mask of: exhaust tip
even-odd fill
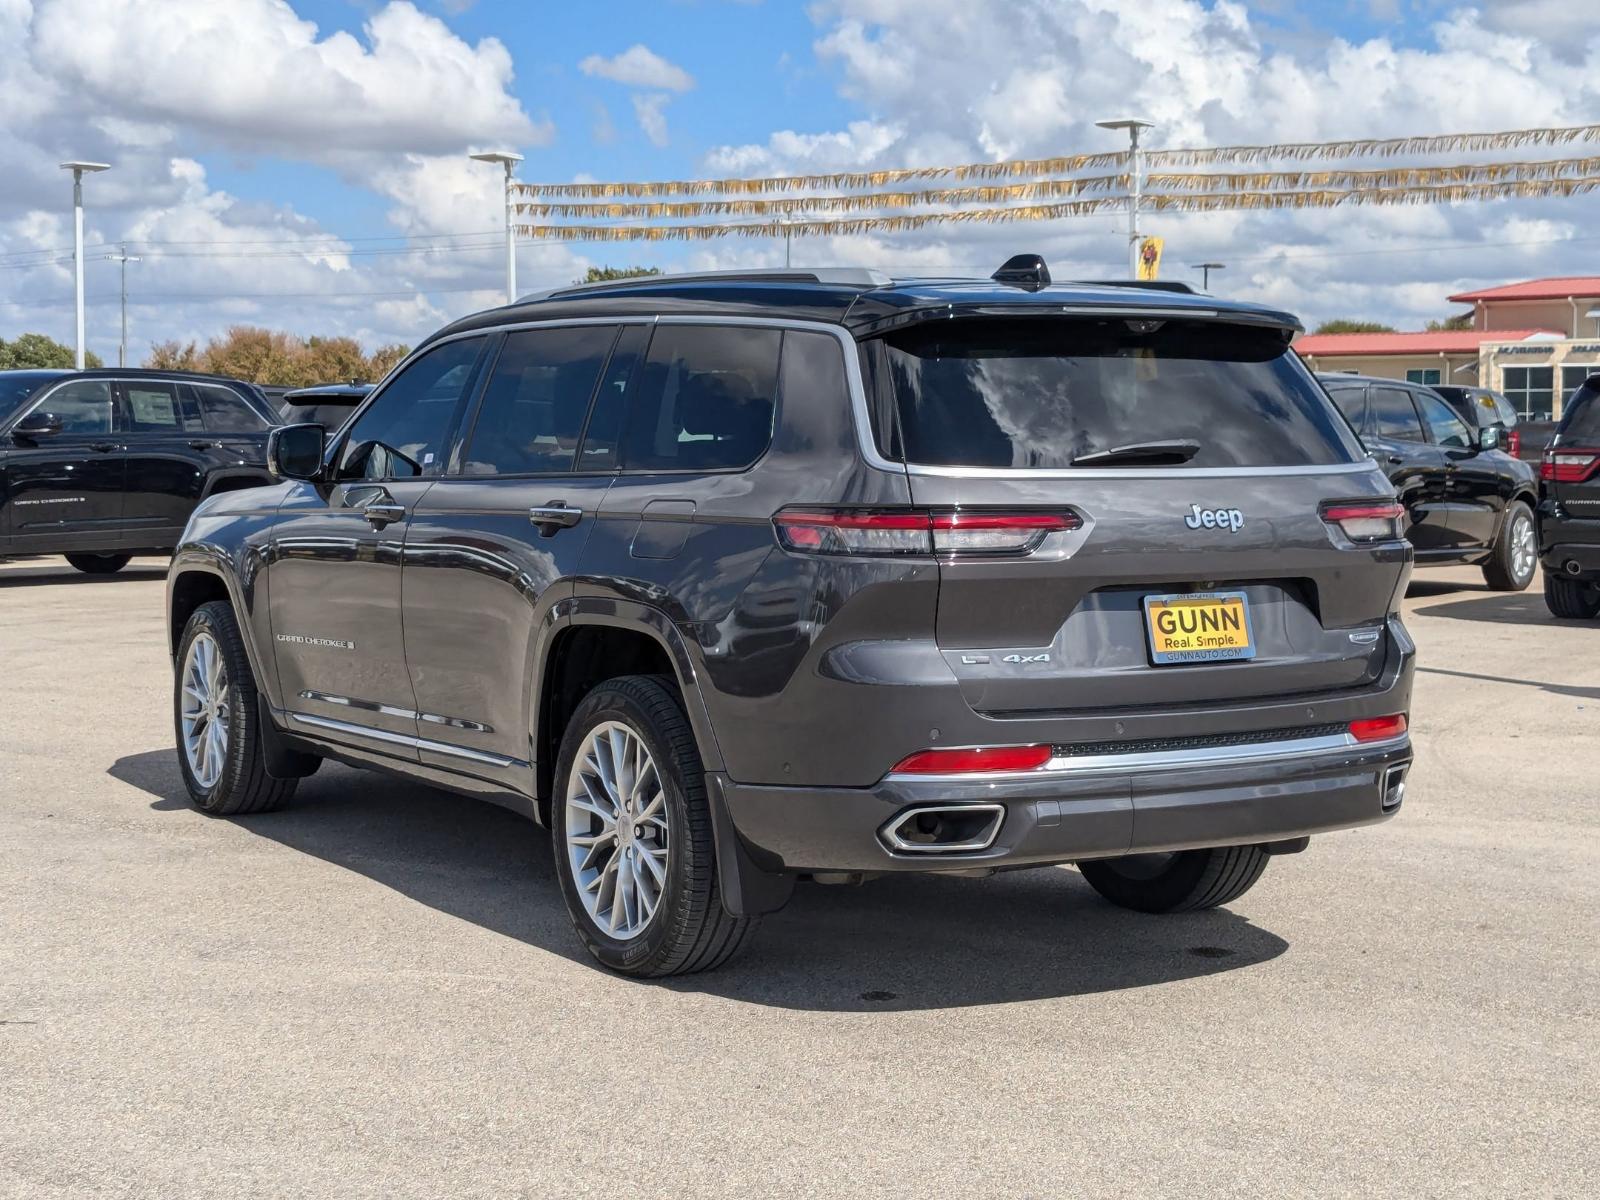
[[[1404,798],[1406,774],[1411,764],[1409,762],[1392,766],[1385,770],[1383,778],[1383,787],[1381,807],[1383,812],[1392,813],[1400,808]]]
[[[1564,570],[1567,575],[1576,577],[1581,574],[1582,568],[1577,559],[1569,559],[1564,565]]]
[[[880,829],[880,837],[891,851],[901,854],[932,855],[982,852],[994,844],[1004,818],[1005,808],[997,803],[950,805],[919,805],[906,810],[894,817]]]

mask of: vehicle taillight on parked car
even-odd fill
[[[861,511],[855,510],[784,509],[773,517],[778,540],[788,550],[810,554],[860,556],[1013,556],[1031,553],[1051,533],[1081,528],[1082,519],[1074,513],[896,510]]]
[[[1393,540],[1402,536],[1405,507],[1396,501],[1357,502],[1332,502],[1322,505],[1321,516],[1324,521],[1338,526],[1348,539],[1358,542]]]
[[[1564,448],[1548,448],[1542,457],[1540,474],[1542,480],[1569,483],[1583,482],[1600,470],[1600,449],[1586,448]]]

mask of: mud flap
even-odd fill
[[[258,719],[258,732],[263,768],[268,776],[277,780],[300,779],[314,774],[322,761],[319,756],[291,749],[268,715],[268,705],[258,697],[257,709]]]
[[[706,790],[712,821],[722,905],[733,916],[754,916],[777,912],[786,905],[794,890],[795,878],[792,874],[767,870],[757,863],[737,833],[723,797],[722,778],[719,774],[706,773]]]

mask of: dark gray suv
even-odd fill
[[[324,757],[393,772],[514,807],[550,828],[559,883],[580,937],[603,965],[641,977],[701,970],[723,963],[801,879],[835,884],[903,870],[972,874],[1071,862],[1107,900],[1151,913],[1231,902],[1256,882],[1270,856],[1303,850],[1310,834],[1378,822],[1398,808],[1412,754],[1406,727],[1414,648],[1395,611],[1413,561],[1392,487],[1288,346],[1298,323],[1284,312],[1138,285],[1050,284],[1043,262],[1027,256],[987,280],[901,279],[855,270],[670,277],[565,289],[457,321],[422,344],[330,439],[314,424],[277,430],[270,456],[279,486],[210,500],[191,520],[168,579],[179,766],[197,807],[221,815],[277,806]]]

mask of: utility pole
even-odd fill
[[[1141,238],[1139,227],[1139,215],[1142,196],[1142,153],[1140,143],[1141,130],[1153,128],[1153,122],[1138,118],[1120,118],[1098,121],[1094,123],[1099,127],[1109,129],[1123,129],[1129,133],[1128,170],[1130,185],[1128,206],[1129,214],[1129,279],[1137,279],[1139,271],[1139,245]]]
[[[82,179],[84,174],[108,170],[109,164],[75,160],[59,164],[62,169],[73,172],[75,299],[76,319],[75,364],[80,371],[85,367],[85,312],[83,258],[83,202]]]
[[[142,261],[138,256],[128,256],[124,242],[119,248],[120,253],[111,260],[120,263],[121,271],[121,334],[119,346],[118,367],[126,367],[127,329],[127,302],[126,267],[128,263]]]

